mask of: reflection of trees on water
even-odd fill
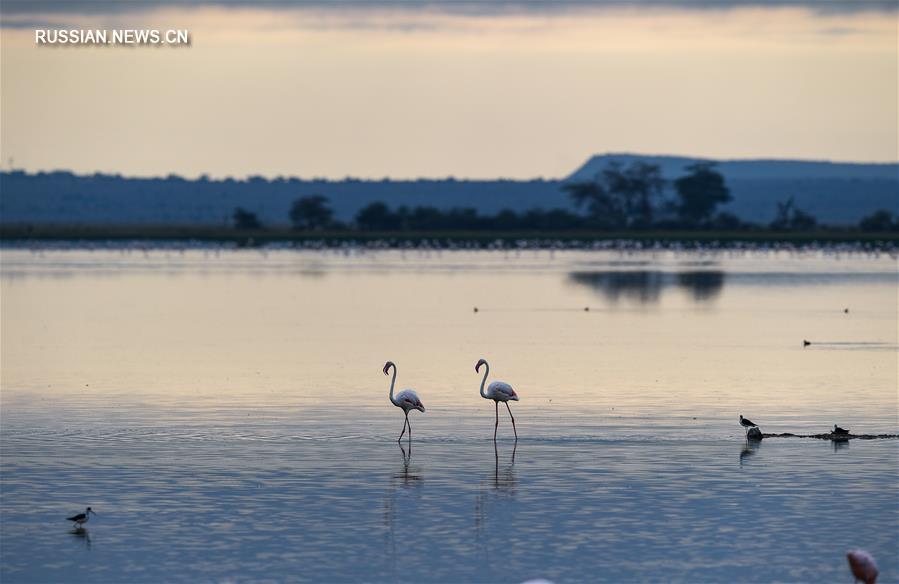
[[[725,283],[725,272],[706,270],[671,273],[659,271],[595,271],[571,272],[568,276],[570,281],[576,284],[590,287],[611,302],[617,302],[623,299],[646,303],[658,302],[663,291],[667,288],[679,288],[684,290],[697,302],[709,301],[719,295]]]
[[[694,300],[699,301],[707,301],[716,297],[723,289],[725,277],[725,273],[721,271],[692,271],[690,272],[681,272],[676,275],[677,285],[691,294]]]

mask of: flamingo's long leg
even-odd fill
[[[518,438],[517,434],[517,430],[515,424],[514,416],[512,415],[510,407],[507,401],[505,404],[507,407],[508,412],[509,410],[510,417],[512,421],[513,426],[513,430],[515,434],[516,442]]]
[[[494,441],[496,440],[498,427],[498,401],[495,401],[496,422],[495,423]]]
[[[405,419],[402,431],[398,439],[398,442],[400,442],[406,430],[406,426],[408,423],[408,412],[406,412],[405,415]],[[411,433],[411,428],[410,430],[410,435]]]
[[[408,418],[408,412],[406,415],[406,423],[408,426],[409,431],[409,435],[408,439],[410,444],[410,452],[411,450],[411,444],[412,434],[411,423]]]

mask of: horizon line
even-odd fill
[[[778,163],[809,163],[839,165],[878,166],[899,166],[899,155],[895,161],[843,160],[820,158],[787,158],[771,157],[719,158],[682,154],[639,153],[623,151],[610,151],[591,155],[566,176],[548,177],[543,175],[517,178],[504,176],[486,177],[461,177],[456,175],[407,177],[386,175],[378,176],[356,176],[348,174],[341,177],[315,176],[305,177],[294,174],[247,174],[242,176],[224,175],[214,175],[208,172],[195,175],[183,175],[173,171],[166,174],[125,174],[120,171],[79,171],[63,168],[30,170],[25,168],[0,168],[0,175],[19,173],[36,176],[42,174],[68,173],[79,177],[104,176],[144,180],[162,180],[174,178],[190,181],[225,181],[230,180],[239,182],[262,178],[270,182],[281,180],[297,180],[307,182],[346,182],[350,181],[371,182],[401,182],[434,181],[481,182],[503,181],[512,182],[550,182],[567,180],[577,173],[594,159],[606,157],[624,157],[674,159],[686,159],[692,161],[709,161],[717,164],[759,162]]]

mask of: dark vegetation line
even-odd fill
[[[899,238],[899,221],[891,210],[878,210],[852,227],[823,226],[809,213],[796,207],[792,197],[778,204],[776,215],[766,224],[750,223],[718,208],[733,199],[724,177],[710,161],[685,166],[684,174],[671,182],[662,177],[661,166],[636,160],[627,164],[611,161],[591,180],[565,183],[562,187],[578,211],[534,209],[520,213],[508,208],[488,216],[471,207],[444,210],[428,206],[392,208],[378,200],[359,210],[351,222],[338,221],[327,197],[315,193],[295,200],[282,224],[264,224],[255,213],[240,207],[233,209],[231,226],[200,224],[185,225],[35,224],[0,223],[0,240],[177,240],[222,241],[253,245],[271,242],[381,242],[393,247],[413,243],[469,241],[478,246],[498,241],[534,240],[545,247],[550,240],[570,243],[612,240],[687,242],[864,242],[879,248],[894,247]]]
[[[446,210],[426,206],[390,208],[385,202],[373,202],[359,211],[352,222],[337,221],[327,199],[320,195],[311,195],[294,200],[288,218],[293,229],[301,232],[414,233],[484,232],[505,233],[626,233],[631,236],[644,232],[767,232],[766,237],[793,232],[847,231],[821,225],[810,213],[796,207],[792,197],[778,204],[777,213],[767,225],[744,222],[734,214],[718,211],[718,206],[730,202],[732,198],[723,175],[716,171],[714,163],[702,162],[688,166],[684,175],[673,181],[663,179],[659,165],[636,161],[626,165],[611,161],[592,181],[568,183],[562,186],[581,213],[559,208],[550,210],[534,209],[520,213],[507,209],[492,215],[481,215],[476,208],[457,208]],[[879,234],[899,233],[899,221],[890,210],[880,210],[861,220],[854,230]],[[233,226],[240,230],[262,231],[266,228],[254,213],[239,207],[232,212]],[[675,197],[666,197],[669,186],[673,187]]]
[[[231,227],[200,225],[18,225],[0,224],[0,240],[11,244],[34,242],[139,242],[223,243],[249,247],[280,244],[314,248],[354,245],[372,248],[418,247],[423,248],[558,248],[581,249],[598,247],[620,249],[653,247],[704,248],[744,246],[748,248],[773,244],[797,247],[820,244],[851,244],[860,249],[885,251],[899,249],[899,232],[864,232],[846,229],[777,232],[768,230],[709,231],[667,230],[614,231],[596,230],[545,231],[453,231],[384,231],[330,230],[300,231],[284,226],[254,229],[236,229]]]

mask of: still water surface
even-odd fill
[[[897,260],[885,255],[768,252],[402,252],[4,250],[2,254],[2,391],[0,399],[0,577],[5,582],[88,581],[517,581],[538,577],[559,581],[755,581],[850,582],[844,551],[859,545],[877,556],[883,583],[899,580],[899,440],[855,440],[843,445],[813,439],[775,438],[748,444],[736,419],[743,413],[768,432],[821,433],[836,423],[860,433],[897,433]],[[493,446],[494,405],[478,397],[477,358],[491,361],[491,378],[511,382],[523,399],[512,405],[521,439],[515,444],[506,414],[500,418],[500,440]],[[388,358],[398,364],[398,388],[414,387],[428,410],[412,413],[413,442],[396,445],[403,414],[386,400],[389,381],[380,371]],[[98,512],[83,534],[73,534],[64,519],[90,505]]]

